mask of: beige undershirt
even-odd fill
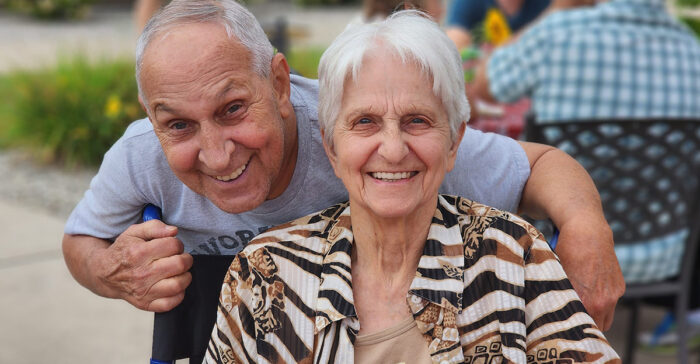
[[[428,350],[428,345],[417,326],[413,317],[411,316],[394,326],[372,334],[357,336],[354,345],[354,349],[355,363],[363,363],[398,364],[402,363],[419,364],[427,364],[432,363]]]

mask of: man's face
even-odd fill
[[[266,200],[279,196],[286,188],[293,174],[296,158],[296,126],[292,107],[289,101],[289,83],[288,68],[282,55],[276,55],[272,63],[272,72],[268,79],[259,76],[251,69],[249,52],[236,40],[231,40],[222,26],[215,24],[186,24],[159,33],[144,54],[141,76],[141,84],[148,114],[171,168],[177,177],[192,190],[206,197],[225,212],[237,213],[253,209]]]

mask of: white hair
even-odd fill
[[[138,89],[139,94],[145,102],[140,77],[144,54],[151,41],[160,33],[169,29],[186,24],[209,22],[222,25],[230,38],[238,40],[251,54],[251,64],[253,69],[259,76],[267,78],[270,73],[271,60],[274,54],[274,50],[262,28],[254,15],[244,7],[233,0],[173,0],[159,12],[150,19],[137,41],[136,50],[136,66],[135,70]]]
[[[398,56],[404,64],[411,62],[417,65],[422,73],[433,79],[433,92],[442,102],[447,114],[453,141],[456,139],[459,127],[469,119],[470,111],[465,92],[464,75],[460,56],[454,44],[437,25],[420,11],[412,10],[404,10],[393,14],[383,21],[374,23],[349,26],[336,38],[322,56],[319,65],[319,120],[327,143],[332,146],[332,135],[340,110],[346,78],[354,82],[358,77],[365,56],[373,52],[391,52]]]

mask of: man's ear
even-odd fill
[[[271,72],[270,76],[281,116],[286,119],[293,111],[290,99],[290,69],[285,57],[282,53],[276,53],[273,57],[271,64]]]
[[[150,119],[150,115],[147,107],[145,104],[143,99],[141,95],[139,93],[138,97],[138,101],[142,109],[146,114],[149,119]]]

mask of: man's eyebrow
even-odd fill
[[[227,96],[232,90],[239,91],[244,87],[241,87],[239,83],[236,79],[228,79],[228,81],[226,84],[217,95],[217,98],[223,98]]]
[[[171,114],[175,112],[175,110],[167,105],[163,103],[158,103],[154,108],[154,113],[156,113],[159,111],[168,112],[166,113],[171,113]]]

